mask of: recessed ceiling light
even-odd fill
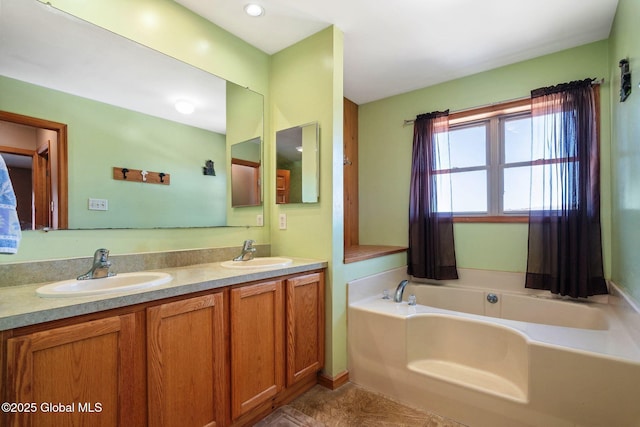
[[[187,101],[179,101],[175,103],[175,107],[177,111],[183,114],[187,115],[193,113],[195,109],[195,106],[191,103]]]
[[[264,15],[265,11],[263,7],[257,4],[247,4],[244,8],[246,14],[253,17],[258,17]]]

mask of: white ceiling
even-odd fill
[[[608,38],[618,0],[323,0],[254,0],[266,9],[264,17],[252,18],[244,14],[243,7],[251,0],[174,0],[267,53],[273,54],[333,24],[344,32],[344,96],[360,104],[573,47]]]

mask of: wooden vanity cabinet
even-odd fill
[[[324,364],[324,270],[187,295],[0,332],[0,396],[4,402],[37,404],[32,412],[0,413],[0,425],[15,426],[204,426],[251,425],[277,407],[285,404],[317,383],[316,375]]]
[[[5,413],[7,424],[11,426],[69,426],[73,425],[110,426],[137,425],[144,420],[144,405],[141,413],[136,404],[136,378],[140,378],[136,370],[136,315],[126,314],[31,333],[6,340],[6,389],[4,395],[4,401],[22,405],[17,412]]]
[[[293,386],[304,380],[315,382],[316,373],[324,367],[324,272],[316,272],[309,274],[289,277],[281,281],[272,281],[231,289],[231,398],[232,418],[243,423],[242,416],[260,408],[264,403],[284,402],[298,391]],[[283,396],[275,397],[284,390]],[[289,389],[293,394],[287,397]]]
[[[324,319],[325,315],[324,306],[324,272],[319,272],[291,278],[286,280],[286,311],[287,327],[286,331],[287,355],[287,370],[286,381],[287,387],[291,386],[304,378],[321,370],[324,365],[324,352],[325,332]]]
[[[231,322],[231,408],[232,418],[236,419],[262,404],[271,400],[284,386],[284,298],[282,281],[270,281],[253,285],[239,287],[231,290],[230,304]]]
[[[225,326],[224,293],[217,293],[171,302],[147,308],[147,340],[148,426],[190,426],[197,427],[222,425],[225,416],[226,395],[225,380]]]

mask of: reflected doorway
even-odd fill
[[[260,195],[260,163],[239,159],[231,158],[232,190],[232,207],[257,206],[261,204]]]
[[[17,210],[22,230],[51,229],[68,228],[67,209],[67,141],[66,124],[0,111],[0,152],[7,165],[17,200]]]

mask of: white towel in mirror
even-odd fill
[[[6,164],[3,157],[0,154],[0,253],[9,254],[13,254],[17,253],[18,248],[21,237],[21,229],[16,210],[17,203],[14,191]]]

